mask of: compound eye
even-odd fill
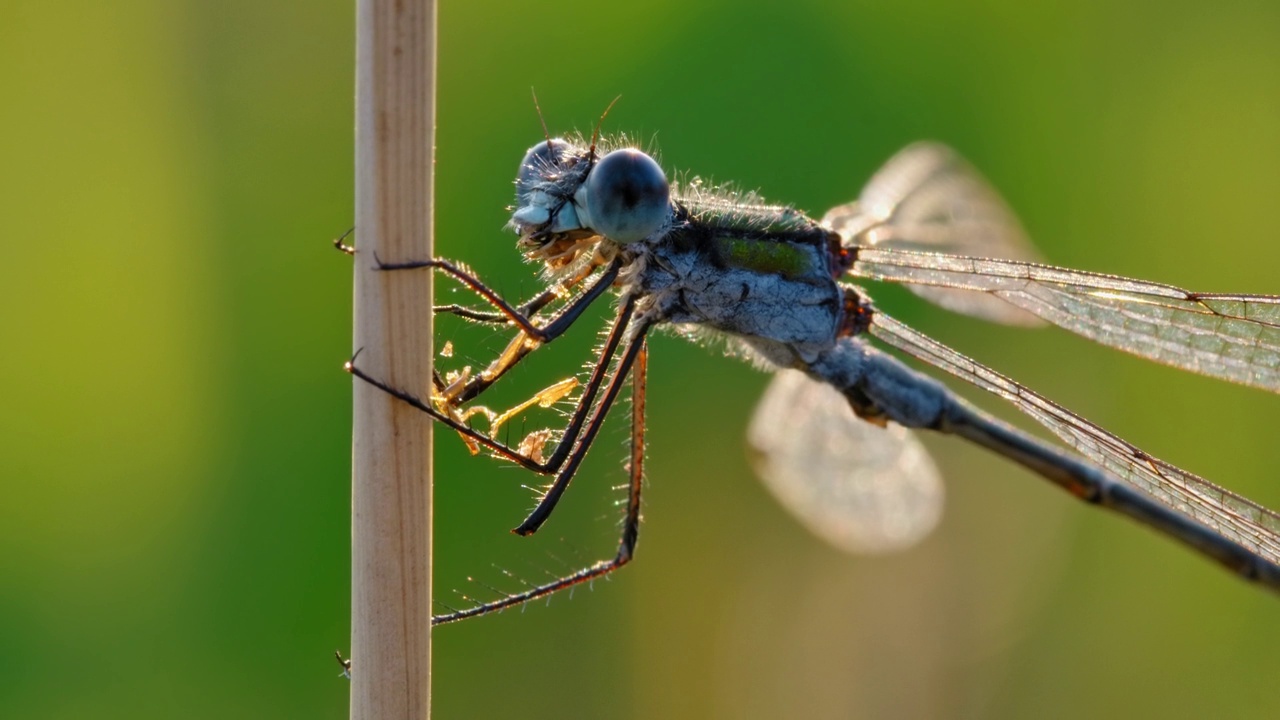
[[[556,138],[538,143],[527,151],[519,166],[516,180],[517,198],[522,204],[537,184],[548,181],[556,174],[569,150],[569,144],[563,140]]]
[[[659,230],[669,217],[669,187],[662,169],[649,155],[635,149],[620,149],[605,155],[592,169],[587,179],[585,200],[593,230],[612,240],[623,244],[642,240]]]

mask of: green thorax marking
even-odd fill
[[[752,239],[727,236],[719,236],[714,238],[720,261],[728,266],[760,273],[777,273],[788,279],[796,279],[813,273],[819,269],[813,247],[769,239]]]
[[[754,193],[737,194],[705,191],[699,188],[682,194],[677,200],[687,209],[689,222],[695,226],[718,262],[726,266],[758,273],[775,273],[792,280],[814,275],[828,275],[828,232],[802,212],[787,206],[767,205]]]

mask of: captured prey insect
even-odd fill
[[[1170,286],[1038,264],[1015,218],[980,176],[951,150],[930,142],[908,146],[876,173],[856,201],[833,209],[819,222],[790,207],[766,204],[759,196],[690,182],[670,184],[655,159],[625,145],[549,137],[527,151],[518,169],[511,227],[526,261],[544,264],[554,282],[544,293],[514,307],[459,265],[442,260],[378,262],[379,270],[434,268],[456,278],[497,310],[491,313],[454,305],[434,308],[479,322],[506,323],[517,331],[506,348],[483,372],[436,376],[432,398],[417,398],[390,386],[349,362],[349,371],[459,432],[467,442],[554,479],[516,533],[527,536],[542,527],[566,489],[629,377],[633,385],[629,485],[617,555],[544,585],[432,618],[437,624],[497,611],[608,574],[631,560],[637,543],[643,468],[647,333],[659,327],[725,338],[742,355],[777,373],[750,425],[749,437],[761,475],[776,496],[815,532],[843,548],[873,550],[906,545],[927,533],[938,519],[940,487],[933,464],[910,430],[931,430],[957,436],[1004,456],[1084,500],[1135,519],[1271,590],[1280,590],[1280,516],[1211,482],[1159,460],[1060,405],[882,313],[847,277],[896,282],[952,311],[1012,324],[1052,323],[1110,346],[1184,369],[1280,393],[1280,296],[1197,294]],[[514,447],[467,425],[467,405],[536,348],[566,333],[587,307],[612,289],[619,299],[612,325],[564,430],[535,432]],[[998,421],[923,374],[868,344],[868,336],[998,395],[1057,435],[1073,453]]]

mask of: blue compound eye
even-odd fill
[[[645,153],[632,149],[621,149],[608,153],[592,169],[586,181],[585,198],[591,229],[620,244],[639,241],[659,230],[669,217],[669,187],[663,171],[657,163]]]
[[[537,183],[545,182],[557,173],[570,146],[567,142],[557,138],[538,143],[527,151],[519,166],[516,180],[517,198],[522,201],[527,197]]]

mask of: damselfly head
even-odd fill
[[[662,169],[652,157],[636,149],[623,147],[600,155],[596,149],[583,143],[554,138],[539,143],[528,150],[520,164],[515,182],[517,203],[508,226],[520,235],[522,246],[536,255],[541,248],[568,240],[578,241],[590,237],[603,237],[620,244],[636,242],[655,235],[667,225],[673,215],[669,185]]]

